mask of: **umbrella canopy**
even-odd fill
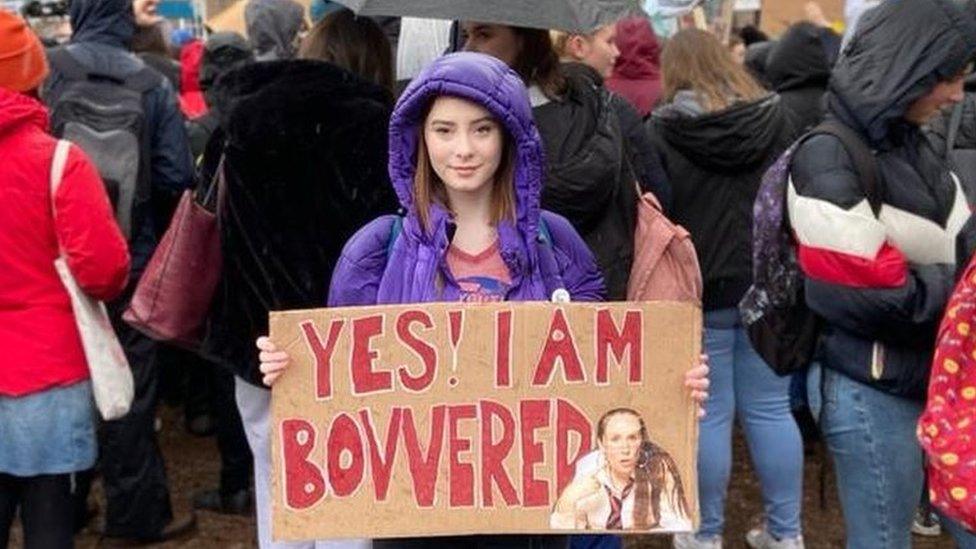
[[[525,27],[587,33],[605,25],[612,24],[626,15],[634,6],[633,0],[335,0],[362,15],[403,16],[436,19],[475,21]]]

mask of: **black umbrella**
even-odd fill
[[[602,26],[616,22],[634,8],[634,0],[335,0],[362,15],[401,16],[438,19],[473,21],[543,29],[554,29],[573,32],[590,32]]]

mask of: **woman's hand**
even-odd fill
[[[267,386],[271,387],[290,365],[290,357],[286,351],[282,351],[266,336],[257,338],[256,345],[259,350],[260,370],[263,375],[263,383]]]
[[[695,401],[698,407],[698,414],[699,418],[704,417],[705,413],[703,406],[709,395],[709,381],[708,376],[709,370],[707,354],[701,354],[699,363],[694,367],[686,372],[685,377],[685,385],[690,391],[691,398]]]

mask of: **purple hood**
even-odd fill
[[[566,287],[574,300],[600,300],[603,294],[602,278],[586,245],[565,219],[539,208],[545,168],[544,147],[534,123],[527,92],[519,76],[496,58],[476,53],[456,53],[439,58],[414,79],[401,96],[393,113],[390,126],[389,163],[390,178],[406,214],[400,236],[391,242],[393,216],[379,218],[362,229],[347,243],[333,276],[329,305],[357,305],[457,300],[460,292],[447,267],[445,258],[453,228],[449,213],[437,205],[432,205],[430,234],[423,230],[414,208],[412,186],[419,132],[426,108],[437,96],[448,95],[473,101],[490,111],[501,123],[513,139],[516,152],[514,178],[516,201],[516,222],[504,221],[498,226],[500,254],[512,274],[512,288],[507,299],[516,301],[548,299],[553,290]],[[540,220],[544,216],[552,245],[540,242]],[[436,283],[440,272],[443,284]]]

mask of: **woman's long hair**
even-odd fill
[[[759,99],[768,94],[743,67],[734,62],[729,52],[712,33],[696,29],[687,29],[677,33],[667,42],[661,57],[664,100],[671,103],[678,91],[687,90],[694,92],[703,108],[709,112],[722,110],[737,102],[747,102]]]
[[[674,509],[684,517],[688,517],[689,513],[682,480],[676,463],[670,454],[653,442],[647,440],[642,443],[639,453],[637,470],[635,477],[638,482],[635,493],[634,522],[637,529],[651,529],[659,526],[661,521],[661,500],[664,496],[671,502]],[[674,479],[674,486],[667,492],[667,483],[669,477]],[[651,517],[647,516],[650,506]],[[638,489],[643,485],[644,490]]]
[[[605,413],[597,423],[597,439],[602,440],[609,418],[619,414],[628,414],[637,418],[640,426],[641,445],[638,452],[635,476],[633,517],[635,530],[648,530],[659,526],[661,521],[661,498],[666,497],[672,502],[674,509],[685,517],[689,516],[688,506],[680,473],[676,463],[670,454],[650,440],[643,418],[637,411],[630,408],[616,408]],[[668,477],[674,478],[674,486],[666,493]]]
[[[392,52],[389,41],[380,27],[371,18],[358,16],[348,9],[342,9],[329,14],[316,24],[302,43],[299,53],[300,58],[318,60],[328,62],[354,73],[390,91],[392,96],[394,90]]]
[[[538,86],[546,97],[552,100],[558,99],[564,95],[567,86],[565,77],[562,72],[559,56],[554,47],[548,30],[534,29],[519,27],[511,27],[514,33],[521,41],[521,48],[511,68],[519,74],[527,87],[534,85]]]

